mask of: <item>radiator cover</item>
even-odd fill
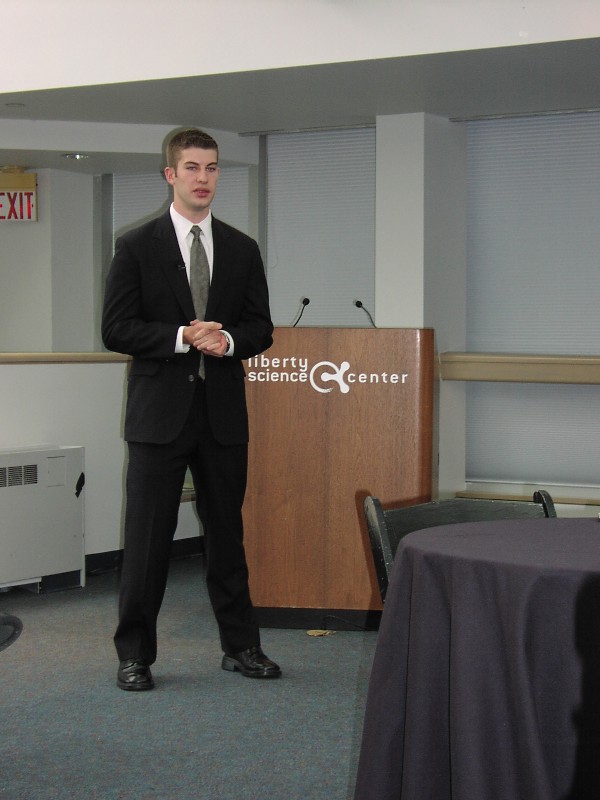
[[[84,585],[85,579],[83,483],[84,485],[84,448],[73,446],[41,446],[0,451],[0,588],[20,584],[42,584],[43,579],[53,576],[66,576],[65,585]]]

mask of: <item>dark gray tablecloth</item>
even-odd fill
[[[397,554],[382,619],[370,681],[356,788],[355,800],[583,800],[600,799],[600,521],[596,519],[545,519],[448,525],[414,533],[404,538]]]

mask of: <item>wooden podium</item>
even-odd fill
[[[385,504],[419,502],[431,499],[432,481],[434,404],[433,394],[434,333],[432,329],[383,329],[276,328],[273,347],[246,363],[246,385],[250,422],[249,480],[244,512],[247,557],[250,570],[252,595],[262,625],[293,627],[318,626],[323,614],[363,625],[366,612],[381,610],[362,507],[364,496],[374,493]]]

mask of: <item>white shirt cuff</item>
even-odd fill
[[[175,352],[180,354],[188,352],[191,346],[186,344],[183,341],[183,336],[184,326],[181,326],[178,330],[175,347]],[[234,342],[232,336],[226,331],[220,331],[225,336],[229,343],[229,350],[223,355],[231,357],[234,353]]]
[[[185,353],[189,351],[190,345],[185,344],[183,341],[183,332],[185,326],[181,326],[178,330],[175,346],[175,353]]]
[[[225,336],[229,343],[229,347],[228,351],[224,354],[227,358],[233,356],[234,352],[234,342],[232,336],[226,331],[221,330],[221,333]]]

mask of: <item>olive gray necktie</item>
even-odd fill
[[[193,240],[190,251],[190,285],[195,312],[197,320],[204,320],[206,312],[210,283],[210,273],[207,255],[204,246],[200,240],[201,230],[199,226],[195,225],[191,229]],[[201,358],[199,372],[200,377],[204,378],[204,354]]]

